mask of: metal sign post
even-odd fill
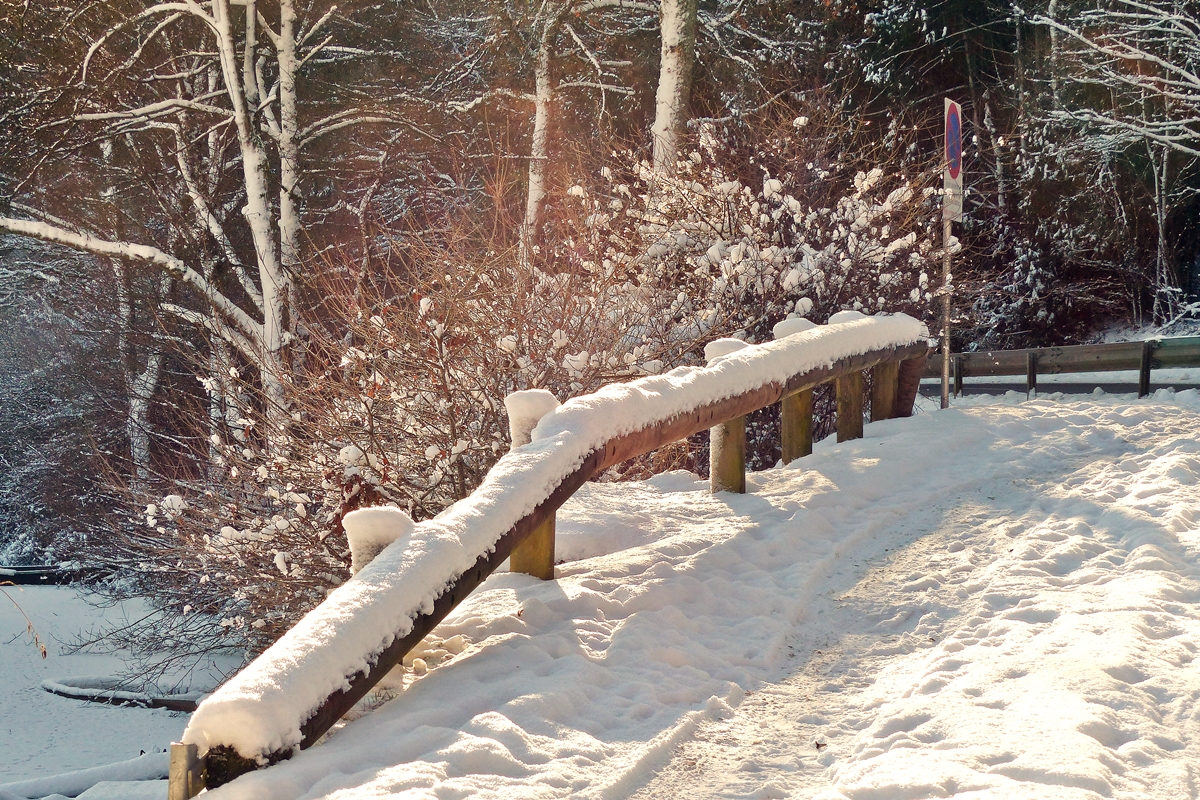
[[[943,221],[942,241],[943,245],[943,275],[942,302],[943,306],[941,408],[949,407],[950,336],[952,276],[951,271],[951,255],[952,221],[961,221],[963,200],[961,110],[959,104],[945,98],[944,103],[945,111]]]

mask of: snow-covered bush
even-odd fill
[[[792,315],[823,322],[839,310],[903,312],[933,323],[933,294],[940,279],[940,253],[928,173],[903,174],[887,165],[847,157],[856,144],[835,110],[815,103],[800,113],[736,132],[706,122],[671,175],[658,174],[632,153],[618,153],[589,181],[581,181],[568,193],[567,210],[558,221],[560,235],[549,257],[625,283],[624,303],[650,322],[646,329],[630,327],[630,337],[665,342],[668,364],[700,361],[702,352],[686,349],[685,342],[729,334],[755,343],[770,339],[772,325]],[[766,409],[751,416],[748,428],[750,466],[757,469],[772,465],[779,456],[776,409]],[[816,406],[818,436],[831,431],[833,422],[832,391],[819,391]],[[704,453],[696,453],[683,464],[702,472]],[[657,313],[637,305],[643,296],[659,303]],[[634,469],[630,477],[645,477],[645,470]],[[903,152],[903,142],[896,141],[893,150]]]
[[[726,146],[711,123],[703,126],[697,148],[678,163],[674,176],[655,175],[644,161],[623,174],[606,167],[596,185],[575,195],[586,211],[579,226],[562,240],[557,257],[577,260],[586,269],[645,285],[669,286],[677,291],[666,315],[652,321],[658,329],[673,327],[677,338],[731,326],[756,340],[766,336],[772,324],[789,315],[811,316],[821,320],[845,308],[873,313],[887,309],[923,316],[930,305],[935,243],[930,237],[928,205],[918,176],[887,175],[882,167],[852,171],[829,154],[808,152],[806,124],[768,139],[750,156]],[[753,179],[746,177],[747,165],[758,173]]]
[[[210,400],[224,398],[223,422],[204,440],[196,471],[138,499],[138,511],[104,547],[117,575],[106,584],[113,594],[148,594],[159,603],[160,617],[120,634],[140,647],[163,645],[181,655],[226,645],[259,652],[350,575],[351,550],[341,520],[362,506],[390,504],[417,520],[429,519],[472,491],[510,443],[503,398],[517,390],[546,389],[561,401],[609,384],[704,361],[704,344],[725,335],[753,342],[770,340],[772,326],[791,315],[823,322],[839,310],[905,312],[928,320],[936,250],[928,234],[929,207],[920,177],[892,174],[883,165],[863,169],[838,154],[846,143],[814,121],[790,118],[764,132],[751,148],[706,125],[672,176],[655,175],[646,164],[622,153],[581,179],[556,211],[547,244],[530,260],[494,234],[495,227],[467,217],[451,222],[436,236],[397,239],[394,268],[364,274],[350,265],[329,264],[309,283],[323,314],[306,332],[305,368],[289,381],[290,438],[285,447],[271,447],[254,412],[261,390],[234,366],[216,382],[209,363],[197,367]],[[706,442],[702,435],[608,472],[604,480],[637,477],[676,467],[706,470]],[[751,466],[769,466],[779,456],[773,409],[750,418]],[[832,424],[832,394],[818,398],[817,416]]]

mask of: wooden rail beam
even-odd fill
[[[737,396],[721,400],[665,421],[653,427],[617,437],[591,453],[538,506],[498,539],[492,551],[479,556],[474,566],[454,580],[433,603],[431,609],[414,617],[411,632],[394,640],[376,658],[372,666],[349,677],[345,687],[330,695],[312,716],[301,726],[301,750],[310,747],[322,736],[434,629],[448,614],[512,554],[514,548],[535,533],[586,481],[609,467],[780,401],[785,396],[796,394],[853,373],[859,375],[859,424],[861,432],[861,371],[886,361],[923,360],[928,352],[927,342],[921,341],[910,345],[873,351],[839,360],[832,365],[798,373],[783,383],[770,383]],[[215,788],[261,766],[255,760],[242,757],[229,745],[211,747],[205,759],[208,788]],[[287,749],[266,756],[267,765],[291,758],[293,750]]]
[[[1181,337],[1144,342],[1129,342],[999,351],[984,351],[953,354],[952,358],[960,365],[962,375],[969,377],[985,377],[1021,375],[1026,373],[1029,355],[1033,354],[1037,360],[1037,371],[1039,375],[1135,370],[1142,371],[1144,350],[1150,346],[1149,363],[1151,369],[1170,367],[1200,367],[1200,337]],[[935,354],[930,357],[925,377],[939,377],[941,368],[941,354]]]

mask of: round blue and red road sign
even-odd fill
[[[957,103],[950,103],[946,111],[946,122],[945,129],[946,133],[945,152],[951,178],[957,180],[961,172],[962,158],[961,124],[959,107]]]

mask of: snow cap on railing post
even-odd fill
[[[828,323],[832,325],[864,319],[869,319],[867,315],[859,311],[851,310],[844,310],[835,313],[830,316]]]
[[[511,448],[515,449],[531,442],[531,435],[533,430],[544,416],[559,407],[560,403],[552,393],[544,389],[533,389],[512,392],[505,397],[504,401],[509,420]]]
[[[773,326],[772,331],[774,340],[779,340],[795,334],[804,332],[813,328],[818,327],[816,323],[808,319],[801,317],[792,317],[783,320]]]
[[[720,338],[710,342],[705,345],[704,352],[707,363],[711,364],[714,360],[742,349],[748,346],[746,342],[733,338]]]
[[[343,516],[342,525],[346,532],[352,558],[351,573],[356,574],[369,563],[385,548],[397,539],[409,535],[413,531],[414,523],[407,513],[398,508],[389,506],[381,506],[356,509]]]

